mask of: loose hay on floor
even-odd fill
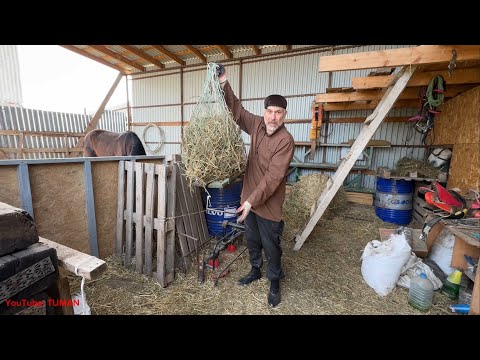
[[[408,290],[398,287],[386,297],[379,296],[366,284],[361,275],[361,254],[366,244],[373,239],[379,239],[378,228],[395,228],[375,217],[373,206],[351,205],[339,216],[328,219],[322,219],[299,251],[293,251],[293,240],[282,243],[284,252],[282,259],[286,277],[281,281],[282,301],[278,307],[272,309],[267,306],[267,295],[269,283],[265,276],[265,264],[262,279],[245,287],[237,286],[238,279],[250,270],[247,251],[232,265],[230,274],[219,280],[218,286],[214,288],[210,270],[206,271],[206,283],[198,284],[196,268],[185,274],[177,271],[176,280],[165,289],[153,280],[125,269],[112,258],[107,259],[108,269],[100,279],[86,283],[85,289],[88,303],[93,314],[140,314],[144,315],[179,314],[396,314],[424,314],[408,305]],[[435,291],[432,308],[425,314],[452,314],[447,307],[456,301],[450,300],[439,291]],[[221,252],[221,270],[240,249],[235,253]],[[72,284],[72,292],[78,292],[80,280],[75,278]]]

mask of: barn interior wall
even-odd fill
[[[288,102],[288,120],[311,120],[311,106],[316,94],[325,92],[328,87],[350,87],[352,77],[366,76],[371,69],[335,72],[331,75],[318,72],[319,56],[406,47],[402,45],[373,45],[338,50],[322,49],[315,51],[308,50],[292,55],[273,55],[262,58],[245,60],[237,59],[225,63],[228,79],[235,93],[242,101],[243,106],[249,111],[258,114],[263,114],[263,99],[270,94],[277,93],[284,95]],[[162,128],[165,137],[162,141],[161,134],[150,129],[147,134],[148,146],[152,147],[164,140],[161,155],[180,153],[181,133],[181,123],[187,124],[202,92],[207,72],[206,63],[181,70],[169,70],[147,75],[138,74],[132,77],[132,123],[138,125],[133,127],[138,134],[142,134],[142,128],[151,122]],[[421,137],[411,129],[409,123],[383,123],[373,138],[389,141],[397,147],[375,151],[369,167],[372,171],[380,166],[393,167],[401,157],[410,155],[423,160],[426,154],[424,149],[417,148],[421,143]],[[337,144],[355,138],[360,131],[361,124],[330,124],[326,144]],[[340,160],[341,148],[318,147],[315,151],[313,162],[330,163],[337,164]],[[286,125],[297,143],[309,141],[310,123],[296,123]],[[331,112],[330,117],[367,117],[372,110]],[[418,109],[393,109],[388,116],[414,116]],[[375,176],[362,175],[362,186],[369,189],[375,189]],[[296,154],[307,162],[311,161],[305,155],[310,148],[309,146],[297,146]],[[243,137],[248,149],[249,136],[244,133]],[[301,174],[311,173],[306,169],[300,169]],[[363,165],[366,161],[359,160],[356,165]]]
[[[61,244],[86,253],[90,253],[90,244],[86,198],[87,189],[85,187],[83,161],[63,162],[59,163],[52,160],[48,163],[29,163],[28,168],[34,218],[38,235]],[[96,225],[97,241],[100,258],[104,258],[114,253],[116,234],[118,194],[118,160],[103,160],[101,161],[92,161],[92,178]],[[0,164],[0,201],[22,209],[21,197],[19,192],[17,165],[4,165]],[[164,159],[158,158],[137,161],[161,164]]]
[[[478,191],[480,187],[480,85],[446,102],[440,109],[443,112],[435,119],[434,132],[434,143],[438,145],[453,145],[453,151],[447,186],[451,188],[457,187],[463,190],[474,189]]]

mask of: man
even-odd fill
[[[227,105],[232,113],[235,120],[242,130],[249,134],[251,138],[241,197],[241,205],[237,211],[242,215],[236,220],[240,223],[245,221],[245,233],[251,266],[251,271],[239,280],[239,285],[247,285],[261,278],[262,258],[262,248],[267,262],[267,278],[271,281],[268,297],[268,305],[275,307],[280,303],[281,299],[279,280],[285,276],[281,267],[281,260],[282,250],[280,244],[280,237],[283,231],[282,208],[285,197],[286,175],[294,153],[294,139],[283,124],[286,114],[287,101],[282,95],[270,95],[264,101],[265,111],[263,117],[251,113],[244,109],[239,99],[235,96],[227,79],[224,65],[218,64],[217,72]]]

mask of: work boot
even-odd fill
[[[260,268],[253,266],[252,265],[251,271],[245,276],[240,279],[239,280],[239,284],[243,286],[250,284],[250,283],[259,279],[262,277],[260,270]]]
[[[279,280],[272,280],[271,283],[270,290],[268,296],[268,304],[273,307],[276,307],[281,301],[281,296],[280,289]]]

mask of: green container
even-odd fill
[[[458,299],[459,295],[459,291],[460,285],[452,283],[447,279],[446,279],[443,284],[442,289],[442,293],[443,293],[448,297],[453,300],[454,300]]]

